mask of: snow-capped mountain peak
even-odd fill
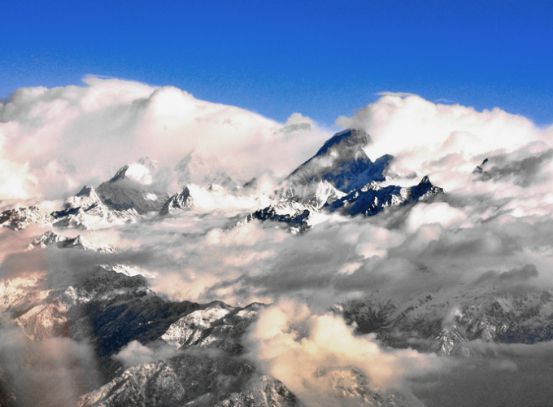
[[[165,215],[170,214],[176,211],[189,208],[193,205],[193,199],[189,189],[186,185],[181,192],[170,197],[164,204],[160,211],[160,215]]]
[[[323,145],[314,156],[319,157],[330,154],[344,157],[348,155],[351,156],[359,153],[362,148],[369,144],[371,140],[370,136],[363,130],[351,128],[352,129],[346,129],[337,133],[323,144]]]
[[[153,181],[153,175],[154,165],[150,160],[142,159],[137,162],[123,166],[110,180],[103,183],[97,189],[98,194],[103,202],[112,209],[121,211],[134,209],[141,214],[154,211],[158,212],[169,197],[162,187]]]
[[[110,182],[114,182],[126,178],[143,185],[151,185],[153,181],[152,169],[140,162],[125,165],[117,171],[115,175],[111,178]]]
[[[373,162],[365,153],[364,148],[370,141],[370,137],[363,130],[355,129],[348,129],[334,135],[321,147],[315,155],[301,165],[289,175],[287,180],[292,186],[303,185],[323,180],[327,181],[343,192],[348,193],[372,181],[383,181],[386,168],[393,157],[389,155],[384,155]]]

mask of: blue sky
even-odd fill
[[[78,83],[85,74],[95,74],[138,80],[154,84],[172,84],[187,90],[199,98],[242,106],[282,121],[292,112],[299,111],[329,125],[341,114],[348,114],[374,100],[379,91],[413,92],[432,100],[446,100],[483,108],[499,106],[509,111],[526,115],[541,124],[553,123],[553,1],[323,1],[102,1],[54,1],[0,0],[0,96],[4,97],[18,87],[36,85],[52,86]]]

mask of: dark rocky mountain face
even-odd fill
[[[339,190],[348,193],[373,181],[385,181],[384,173],[389,163],[393,157],[389,155],[382,156],[374,162],[367,156],[363,149],[370,141],[370,137],[364,131],[356,129],[348,129],[335,135],[324,144],[316,154],[291,173],[288,178],[289,183],[301,185],[315,183],[321,181],[327,181]]]
[[[402,187],[395,185],[383,185],[386,170],[393,158],[391,155],[385,155],[372,162],[363,149],[371,140],[363,130],[349,129],[335,135],[325,143],[315,155],[292,172],[285,181],[284,191],[280,192],[280,203],[255,211],[247,218],[286,224],[292,231],[305,231],[309,226],[309,213],[320,209],[331,212],[338,212],[348,216],[366,215],[373,216],[383,211],[415,204],[420,201],[431,201],[444,192],[442,188],[433,185],[425,175],[418,184],[411,187]],[[329,191],[329,187],[316,189],[313,185],[321,185],[325,182],[335,189]]]
[[[277,208],[270,206],[256,211],[247,217],[247,222],[256,219],[262,221],[269,221],[286,224],[291,230],[295,230],[302,232],[309,228],[308,220],[310,213],[309,209],[304,209],[303,211],[292,214],[279,214]]]
[[[430,200],[443,193],[443,189],[435,186],[430,182],[429,178],[425,176],[418,184],[411,187],[403,188],[395,185],[381,186],[374,182],[350,193],[330,203],[327,207],[332,211],[340,211],[351,216],[355,216],[361,214],[367,216],[373,216],[384,210],[385,208],[413,204],[421,200]]]
[[[127,174],[132,168],[127,165],[123,167],[117,172],[115,176],[108,181],[101,184],[98,188],[98,195],[107,206],[115,210],[121,211],[133,209],[141,214],[149,212],[159,212],[169,197],[167,193],[155,185],[146,184],[139,182],[135,179],[131,178]]]
[[[160,215],[166,215],[171,214],[177,211],[186,209],[190,208],[193,204],[193,199],[191,195],[190,191],[188,187],[184,187],[181,192],[170,197],[163,205],[160,211]]]

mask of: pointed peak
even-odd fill
[[[430,184],[432,184],[428,176],[429,175],[425,175],[421,180],[419,183],[419,185]]]
[[[296,185],[304,185],[323,180],[330,182],[333,186],[342,192],[347,193],[359,188],[371,181],[384,181],[384,174],[392,158],[392,155],[384,155],[374,162],[367,156],[364,148],[370,141],[369,135],[361,129],[348,129],[334,135],[333,137],[326,141],[316,154],[293,171],[286,180]]]
[[[181,210],[190,208],[193,204],[193,199],[191,195],[190,190],[188,186],[184,186],[181,192],[173,195],[166,201],[160,210],[160,215],[166,215],[172,213],[176,210]]]
[[[108,181],[111,182],[115,182],[121,179],[125,178],[126,171],[128,170],[129,166],[130,165],[126,164],[118,170],[114,176]]]
[[[487,159],[486,157],[481,163],[481,164],[476,166],[473,171],[473,174],[482,174],[486,165],[489,161],[488,157]]]
[[[394,159],[394,156],[390,154],[384,154],[375,160],[375,164],[380,163],[380,162],[387,163]]]
[[[129,179],[143,185],[148,185],[152,184],[153,180],[152,172],[155,170],[155,166],[151,160],[140,159],[136,163],[127,164],[120,168],[116,173],[108,182],[113,183],[123,179]]]
[[[370,142],[370,137],[364,130],[360,129],[350,128],[337,133],[324,143],[324,144],[316,154],[318,156],[328,154],[332,150],[337,149],[342,150],[340,149],[362,148]]]
[[[76,196],[81,197],[89,197],[97,194],[93,186],[87,185],[86,185],[81,188],[81,189],[76,195]]]

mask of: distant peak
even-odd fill
[[[155,168],[152,162],[141,158],[138,162],[127,164],[120,168],[116,173],[116,174],[108,181],[112,183],[124,179],[129,179],[143,185],[150,185],[153,181],[152,172]]]
[[[304,185],[325,180],[342,192],[348,193],[372,181],[385,181],[384,173],[393,157],[389,155],[382,156],[374,162],[367,156],[364,148],[370,141],[370,136],[364,131],[360,129],[347,129],[336,134],[324,143],[316,154],[293,171],[288,178],[289,183],[300,185]]]
[[[419,183],[419,185],[427,184],[431,184],[431,182],[428,176],[429,175],[425,175],[421,180]]]
[[[115,182],[118,180],[125,178],[126,171],[128,170],[129,166],[130,165],[125,165],[119,169],[116,173],[109,181],[110,182]]]
[[[179,193],[172,196],[167,200],[161,209],[159,213],[162,215],[166,215],[172,213],[177,210],[180,210],[190,208],[193,204],[193,199],[190,192],[188,186],[184,186],[183,190]]]
[[[81,188],[81,189],[76,195],[76,196],[81,197],[88,197],[92,196],[96,194],[94,187],[89,185],[86,185]]]
[[[324,144],[319,150],[316,155],[319,156],[328,154],[332,150],[348,150],[354,148],[362,148],[370,142],[370,137],[363,129],[358,129],[350,128],[337,133],[324,143]]]
[[[481,164],[476,166],[473,171],[473,174],[482,174],[484,171],[485,166],[486,166],[490,159],[486,158],[481,162]]]

